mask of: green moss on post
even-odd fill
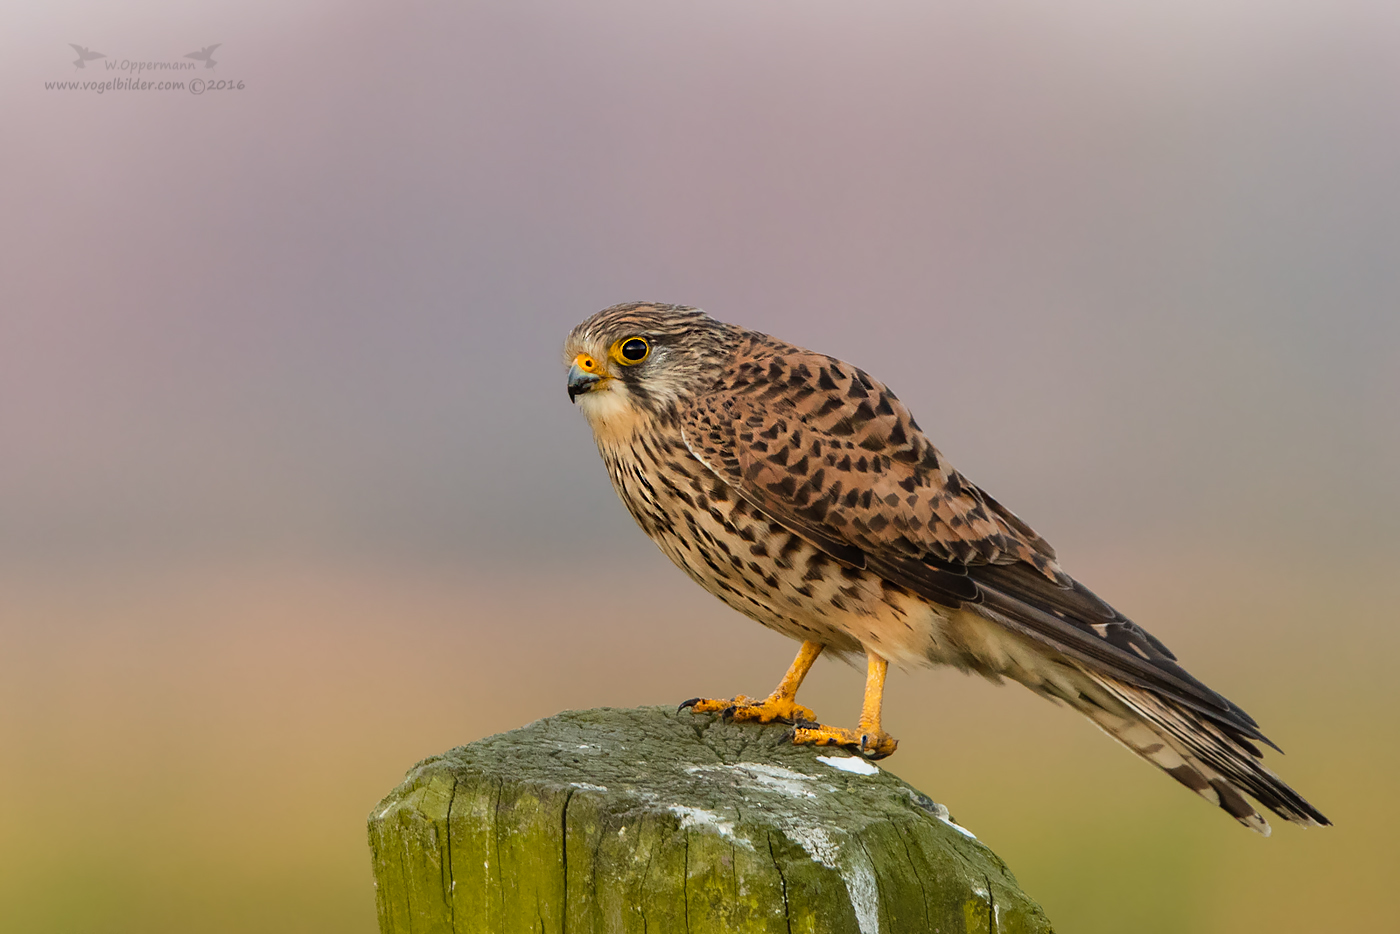
[[[1041,908],[1020,890],[1008,869],[993,853],[948,819],[947,811],[891,774],[837,751],[791,746],[782,727],[729,724],[716,717],[656,708],[569,711],[422,761],[369,817],[381,934],[706,934],[728,932],[787,934],[926,934],[1048,932],[1051,928]]]

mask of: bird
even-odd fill
[[[205,69],[215,67],[217,63],[212,59],[212,53],[222,44],[215,44],[187,54],[183,57],[205,61]]]
[[[568,397],[582,409],[615,490],[634,519],[665,555],[700,586],[740,613],[802,643],[791,666],[768,697],[691,698],[680,707],[744,722],[789,724],[793,743],[842,747],[872,760],[889,756],[899,743],[881,728],[884,683],[890,663],[907,670],[948,665],[1001,683],[1008,679],[1081,714],[1132,751],[1244,825],[1267,836],[1271,827],[1246,795],[1289,822],[1320,827],[1332,822],[1262,764],[1261,744],[1277,749],[1245,711],[1188,673],[1164,644],[1062,570],[1052,546],[1010,510],[955,470],[891,390],[860,368],[682,305],[631,301],[601,310],[572,329],[564,345]],[[824,652],[866,667],[865,695],[856,729],[823,725],[795,696],[810,668]]]
[[[85,47],[75,44],[70,43],[70,46],[78,53],[79,58],[74,61],[74,65],[79,68],[85,68],[85,62],[105,58],[104,54],[94,52]]]

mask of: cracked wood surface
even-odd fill
[[[1020,890],[1004,862],[950,820],[947,810],[883,769],[872,774],[844,770],[846,753],[789,744],[782,726],[726,723],[718,717],[654,708],[570,711],[424,760],[372,812],[368,823],[381,934],[632,934],[771,932],[775,934],[927,934],[1050,932],[1050,925],[1040,907]]]

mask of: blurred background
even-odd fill
[[[903,745],[889,768],[931,794],[1005,859],[1063,932],[1378,930],[1394,923],[1400,722],[1395,596],[1400,545],[1400,7],[1383,0],[961,3],[770,0],[413,3],[60,1],[2,9],[0,17],[0,823],[0,930],[32,932],[373,932],[375,921],[364,817],[418,759],[563,709],[770,690],[794,646],[713,601],[657,553],[616,502],[581,415],[567,404],[559,347],[570,326],[601,307],[634,298],[680,302],[862,365],[895,388],[949,459],[1056,543],[1066,568],[1162,638],[1194,672],[1248,709],[1289,755],[1269,761],[1338,825],[1251,835],[1060,708],[947,671],[894,676],[887,724]],[[132,76],[122,62],[170,62],[216,42],[215,66],[173,76],[245,83],[235,91],[82,91],[44,84]],[[831,723],[855,721],[860,674],[823,662],[802,697]],[[106,55],[78,70],[70,42]]]

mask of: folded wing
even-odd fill
[[[1209,727],[1250,759],[1261,755],[1251,741],[1267,742],[1252,717],[1184,671],[1167,647],[1061,570],[1051,547],[1016,516],[955,471],[923,435],[909,412],[885,386],[849,364],[755,335],[748,338],[720,383],[682,414],[682,429],[689,451],[748,502],[842,563],[869,569],[938,605],[970,608],[1078,663],[1085,672],[1136,693],[1122,702],[1135,708],[1150,707],[1138,694]],[[1294,799],[1284,806],[1311,821],[1326,821],[1284,785]],[[1248,789],[1271,807],[1279,795]]]

